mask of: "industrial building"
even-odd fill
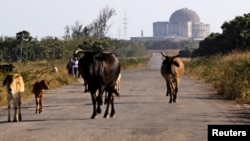
[[[208,24],[204,24],[201,22],[199,17],[197,13],[187,8],[183,8],[183,9],[176,10],[170,17],[169,21],[158,21],[153,23],[153,37],[142,37],[144,36],[138,37],[131,37],[131,40],[163,40],[169,39],[190,40],[202,40],[207,37],[210,33],[210,25]]]

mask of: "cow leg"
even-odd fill
[[[86,79],[86,77],[85,79],[82,75],[84,83],[85,84],[83,84],[85,88],[85,92],[84,90],[85,93],[89,92],[88,83]]]
[[[8,122],[12,122],[11,121],[10,109],[11,107],[11,100],[9,94],[8,96]]]
[[[39,97],[35,97],[36,101],[36,112],[35,113],[37,114],[39,110]]]
[[[172,98],[173,92],[172,94],[171,86],[169,85],[167,85],[167,91],[169,91],[170,98],[169,103],[172,103]]]
[[[18,117],[17,110],[17,106],[14,106],[14,115],[13,122],[18,122]]]
[[[170,93],[169,90],[167,90],[166,95],[167,97]]]
[[[170,98],[169,103],[172,103],[172,93],[170,93]]]
[[[180,79],[179,77],[176,81],[176,87],[175,91],[174,102],[176,102],[178,90],[180,83]]]
[[[19,110],[18,116],[18,120],[21,121],[22,120],[21,107],[22,103],[21,102],[21,93],[19,93],[18,96],[18,109],[19,107],[18,112]]]
[[[107,100],[108,98],[106,109],[104,116],[104,118],[108,118],[109,112],[109,108],[111,100],[111,97],[112,93],[110,92],[108,92],[108,96]]]
[[[43,95],[41,93],[41,96],[39,100],[39,106],[40,104],[39,109],[39,113],[43,112]]]
[[[15,98],[13,99],[14,109],[14,113],[13,122],[18,122],[18,118],[17,109],[18,109],[17,104],[17,98]]]
[[[173,102],[176,103],[176,101],[177,95],[175,93],[173,97]]]
[[[169,94],[168,85],[168,83],[166,79],[166,83],[167,89],[166,96],[170,95]]]
[[[84,92],[86,93],[90,90],[88,90],[88,86],[87,82],[84,82],[85,90]]]
[[[102,113],[101,106],[102,105],[103,105],[102,95],[104,92],[104,88],[100,89],[99,89],[98,93],[99,92],[98,97],[97,101],[98,99],[97,105],[98,103],[97,108],[97,113],[100,114]]]
[[[114,102],[114,96],[112,94],[111,99],[111,112],[110,117],[114,118],[115,117],[115,113]]]
[[[173,102],[176,103],[177,96],[178,88],[176,88],[174,93]]]
[[[109,103],[108,102],[107,90],[106,92],[105,90],[104,103],[105,104]]]
[[[96,101],[97,101],[95,93],[91,93],[92,100],[93,108],[93,113],[91,117],[91,119],[95,119],[97,115],[96,106]]]
[[[176,81],[174,83],[174,89],[173,102],[176,103],[177,95],[178,89],[178,85]]]
[[[102,96],[103,98],[103,92],[104,94],[105,90],[106,89],[103,88],[99,89],[98,100],[99,105],[103,105],[103,101]]]

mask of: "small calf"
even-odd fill
[[[49,83],[44,80],[39,81],[41,82],[35,82],[34,86],[33,84],[33,89],[32,91],[34,94],[36,102],[36,113],[35,111],[36,115],[39,111],[39,115],[43,110],[43,100],[44,90],[49,89]]]

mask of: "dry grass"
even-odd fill
[[[15,68],[13,72],[11,73],[18,73],[22,74],[23,77],[25,82],[25,92],[22,97],[24,101],[28,98],[33,95],[31,91],[33,84],[37,81],[43,80],[43,79],[50,82],[50,85],[49,83],[51,89],[55,88],[60,87],[63,85],[65,85],[76,82],[77,80],[76,78],[68,76],[66,68],[67,61],[54,61],[53,63],[57,68],[58,66],[59,71],[58,73],[54,73],[52,67],[52,63],[48,63],[47,61],[38,61],[36,62],[28,62],[24,63],[21,65],[14,63]],[[6,87],[1,87],[0,92],[0,106],[6,105],[7,101],[7,96]],[[1,74],[0,78],[1,83],[7,74]]]
[[[250,104],[250,52],[234,52],[234,53],[224,56],[219,56],[221,55],[216,56],[200,58],[185,62],[186,68],[186,74],[187,74],[192,77],[198,79],[202,79],[206,81],[206,82],[213,83],[215,88],[218,89],[218,93],[223,95],[224,97],[228,99],[235,100],[240,103],[245,103]]]

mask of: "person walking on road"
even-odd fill
[[[72,58],[70,58],[69,62],[67,64],[66,69],[68,70],[68,74],[69,76],[73,76],[73,70],[74,62]]]
[[[73,72],[75,77],[78,78],[78,59],[76,58],[75,57],[73,61],[74,63],[73,68]]]

